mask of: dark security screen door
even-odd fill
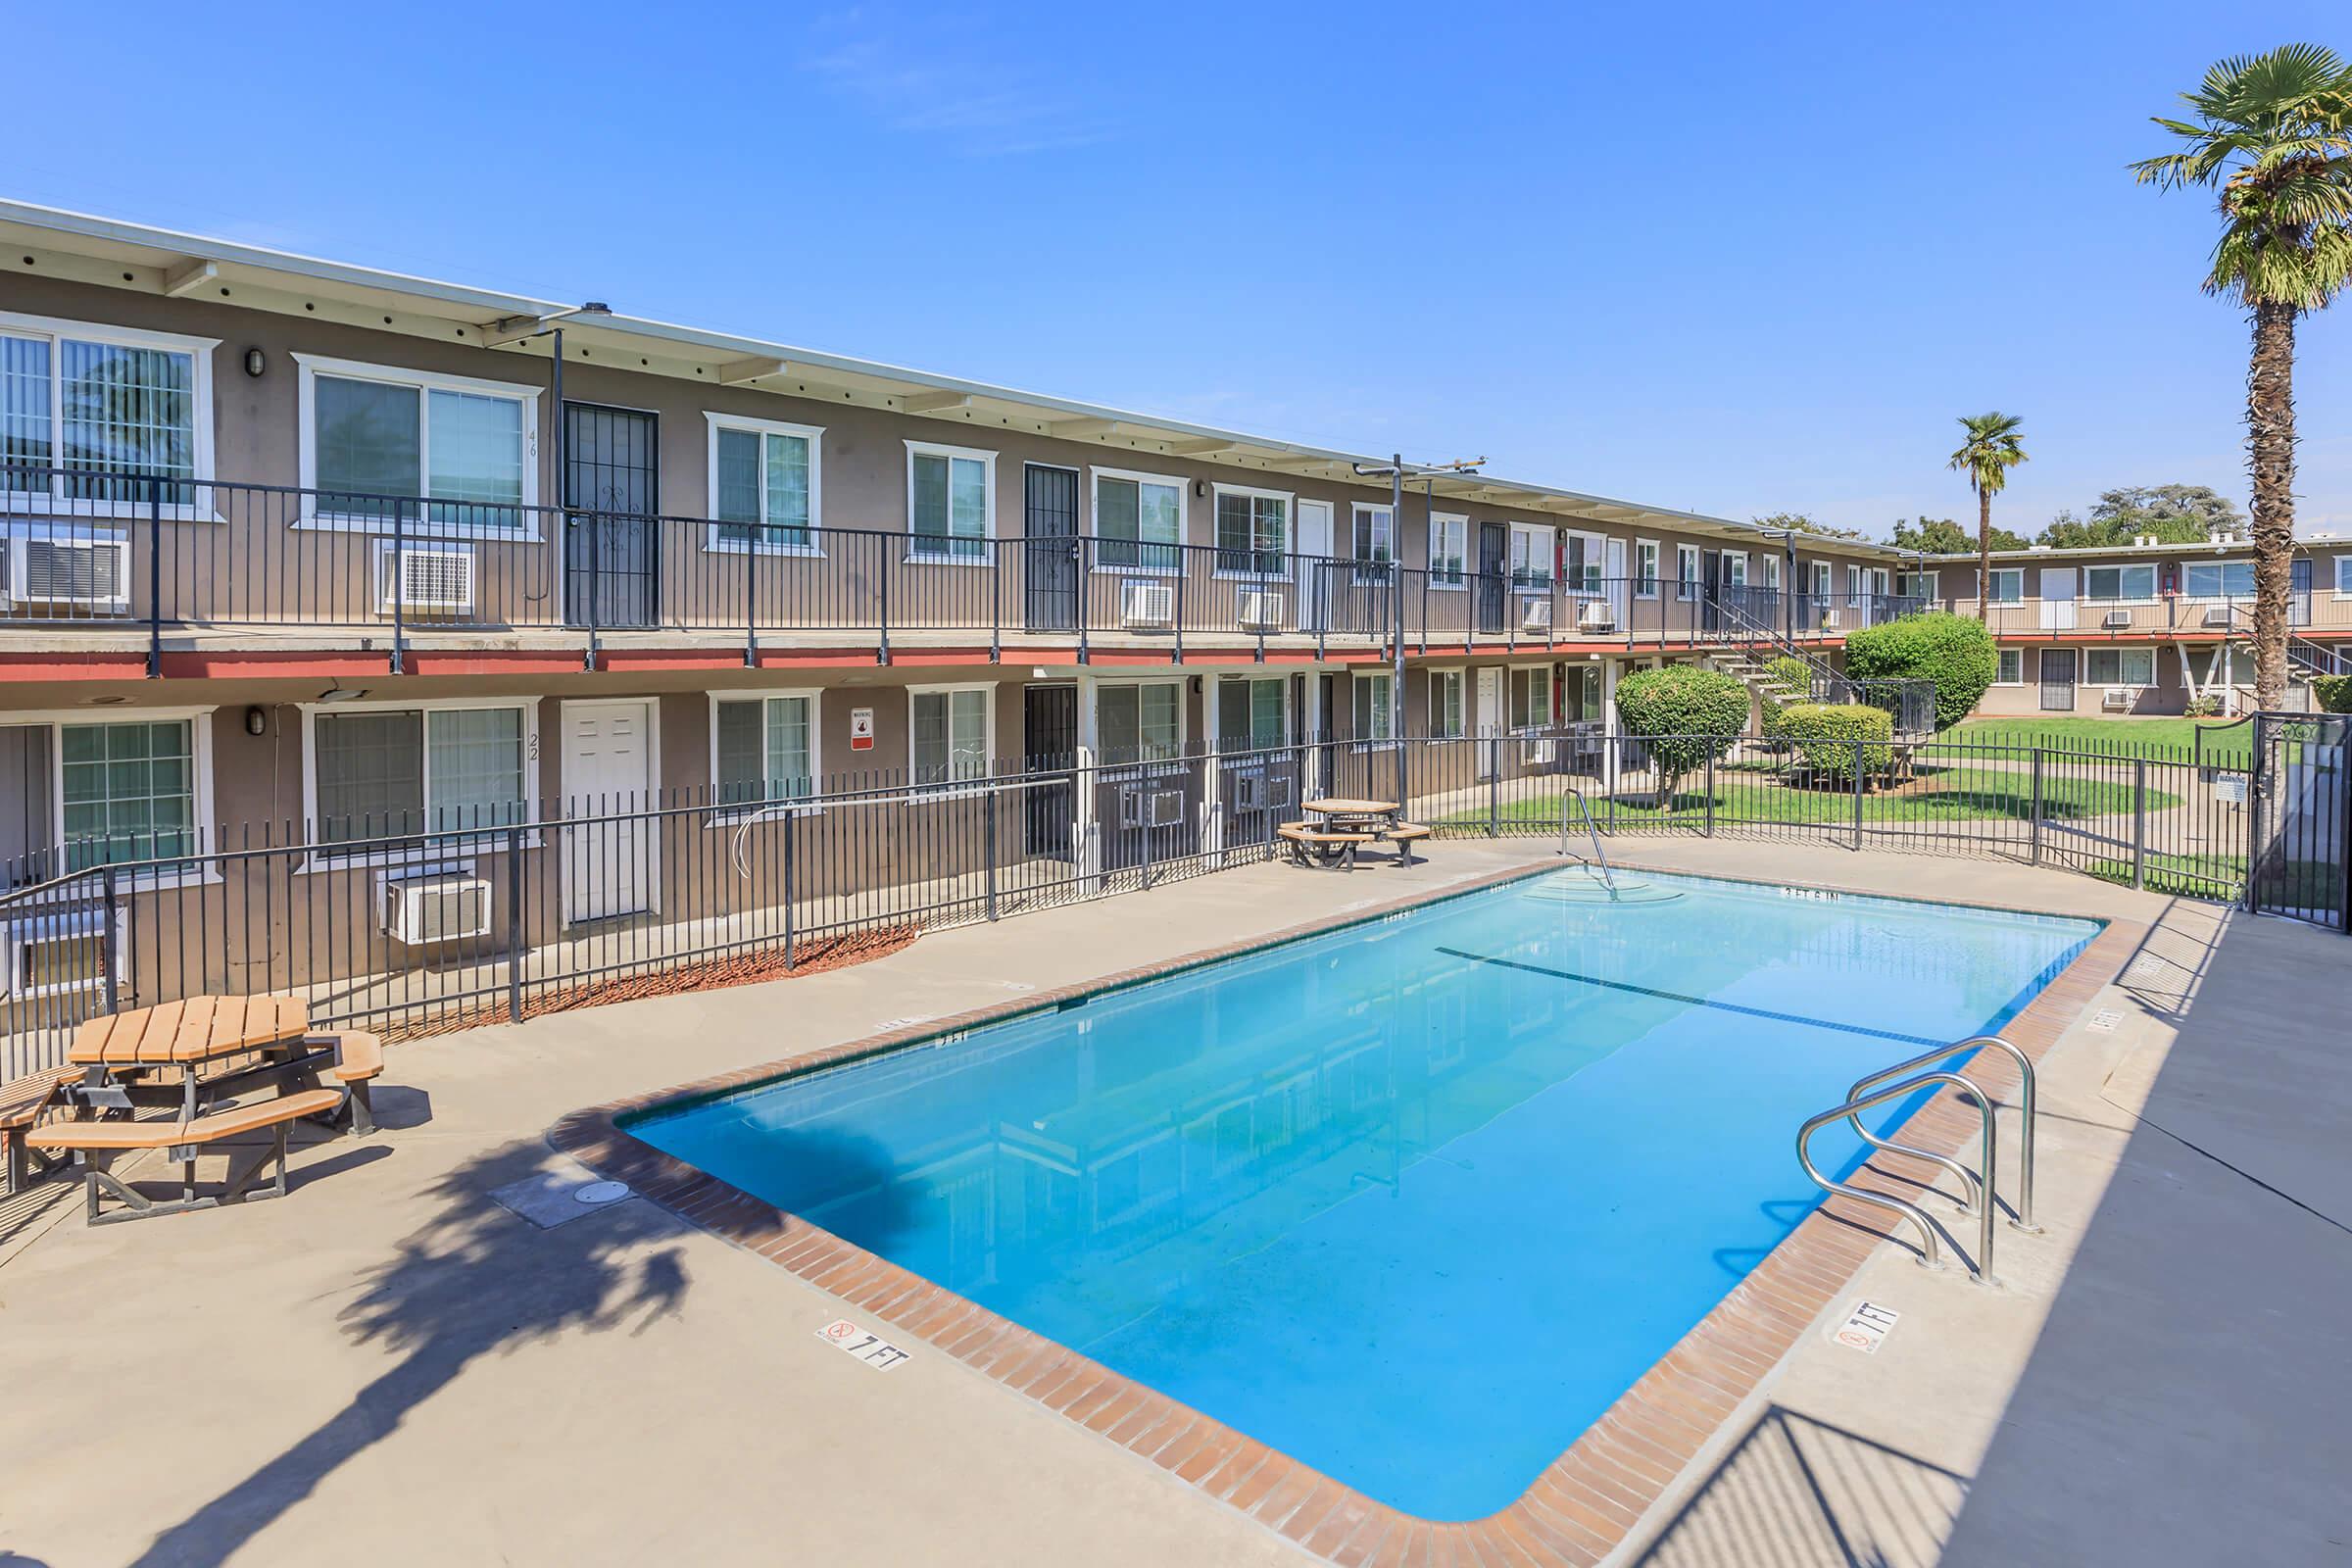
[[[1073,685],[1031,686],[1024,690],[1024,759],[1026,771],[1037,773],[1068,769],[1074,765],[1078,725],[1077,688]],[[1028,787],[1024,793],[1024,848],[1026,854],[1066,859],[1071,857],[1075,776]]]
[[[1025,469],[1025,566],[1024,624],[1031,631],[1076,630],[1079,593],[1078,530],[1078,475],[1075,470],[1032,465]]]
[[[564,499],[566,618],[571,625],[628,629],[658,625],[658,472],[656,416],[650,413],[567,402],[565,406]]]
[[[2071,649],[2044,649],[2040,656],[2040,708],[2046,711],[2070,711],[2074,710],[2078,651]]]
[[[1480,523],[1478,558],[1479,584],[1478,593],[1478,629],[1482,634],[1498,635],[1506,631],[1507,604],[1506,566],[1509,530],[1502,523]]]
[[[2311,624],[2312,603],[2313,564],[2310,557],[2300,556],[2293,559],[2290,565],[2290,586],[2288,608],[2288,622],[2290,626],[2307,626]]]

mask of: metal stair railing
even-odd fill
[[[1969,1052],[1994,1048],[2007,1054],[2019,1069],[2020,1153],[2015,1211],[2010,1226],[2026,1234],[2040,1234],[2042,1229],[2033,1219],[2037,1113],[2034,1067],[2023,1051],[1998,1035],[1978,1035],[1950,1046],[1936,1049],[1859,1079],[1848,1090],[1848,1102],[1881,1083]],[[1998,1202],[1994,1171],[1987,1165],[1982,1179],[1944,1156],[1881,1138],[1867,1130],[1858,1113],[1849,1118],[1856,1133],[1873,1147],[1929,1160],[1958,1171],[1971,1185],[1980,1201]]]
[[[1871,694],[1894,688],[1893,706],[1887,710],[1893,715],[1895,736],[1916,735],[1934,729],[1935,701],[1933,680],[1858,681],[1833,668],[1825,661],[1799,647],[1783,630],[1759,621],[1732,600],[1717,600],[1716,609],[1738,626],[1741,634],[1724,640],[1751,651],[1760,644],[1774,649],[1775,657],[1794,659],[1805,666],[1812,680],[1809,701],[1843,704],[1861,703],[1888,707]]]
[[[1918,1204],[1827,1176],[1813,1163],[1808,1142],[1821,1128],[1932,1086],[1958,1088],[1970,1096],[1978,1107],[1981,1125],[1980,1155],[1988,1196],[1978,1204],[1978,1246],[1975,1259],[1965,1259],[1975,1284],[1997,1284],[1992,1272],[1995,1203],[1989,1196],[1991,1173],[1997,1169],[1997,1129],[1990,1099],[1971,1080],[1953,1071],[1931,1071],[1917,1074],[1846,1101],[1806,1120],[1796,1134],[1795,1149],[1800,1165],[1807,1177],[1829,1194],[1847,1197],[1890,1211],[1912,1223],[1921,1237],[1921,1264],[1932,1269],[1941,1267],[1940,1234],[1934,1220]]]

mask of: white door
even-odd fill
[[[1623,630],[1628,623],[1629,608],[1627,573],[1627,546],[1623,539],[1610,538],[1605,545],[1605,572],[1612,630]]]
[[[561,796],[565,800],[565,815],[583,825],[564,828],[564,918],[569,923],[637,912],[654,907],[659,858],[658,824],[634,815],[654,807],[653,715],[650,700],[564,702]]]
[[[1332,554],[1334,514],[1331,502],[1300,500],[1297,502],[1297,551],[1301,579],[1298,586],[1301,631],[1323,630],[1329,572],[1318,564]]]
[[[1499,736],[1502,728],[1502,687],[1503,671],[1497,667],[1486,667],[1476,670],[1475,726],[1472,734],[1482,738],[1475,748],[1477,759],[1477,778],[1484,779],[1495,776],[1501,744],[1499,739],[1485,739]]]
[[[2039,572],[2040,613],[2039,625],[2043,629],[2062,630],[2076,627],[2075,569],[2071,567],[2043,567]]]

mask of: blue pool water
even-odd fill
[[[1428,1518],[1477,1518],[1508,1504],[1816,1204],[1791,1153],[1794,1128],[1866,1071],[2008,1020],[2096,933],[2092,923],[1690,879],[1654,879],[1686,896],[1643,906],[1554,902],[1540,877],[1484,891],[819,1073],[639,1117],[635,1135],[1397,1507]],[[1859,1144],[1841,1127],[1818,1141],[1825,1165],[1858,1159]]]

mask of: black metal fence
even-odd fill
[[[300,823],[213,831],[187,856],[107,859],[131,846],[77,845],[73,873],[55,877],[56,856],[0,868],[1,931],[0,1077],[60,1061],[74,1025],[93,1014],[203,993],[300,992],[318,1020],[415,1035],[660,991],[762,978],[843,961],[937,928],[1152,887],[1284,854],[1277,830],[1320,795],[1394,801],[1443,840],[1567,836],[1574,791],[1604,834],[1767,835],[1820,846],[1982,856],[2063,867],[2137,887],[2303,913],[2341,906],[2345,850],[2342,723],[2276,729],[2244,751],[2096,750],[1936,741],[1917,746],[1608,736],[1589,725],[1379,742],[1308,740],[1265,749],[1072,757],[1064,766],[920,783],[902,774],[844,774],[752,803],[679,791],[645,800],[574,800],[535,820],[347,823],[325,843]]]

